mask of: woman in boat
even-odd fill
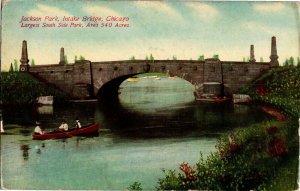
[[[63,119],[61,124],[59,128],[57,129],[60,131],[68,131],[68,125],[64,119]]]
[[[36,126],[34,130],[34,134],[42,134],[42,130],[40,126],[40,122],[36,121]]]

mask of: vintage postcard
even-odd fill
[[[53,0],[1,0],[1,189],[16,190],[297,190],[299,186],[299,135],[298,131],[300,120],[300,42],[299,2],[255,2],[175,1]]]

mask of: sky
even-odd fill
[[[255,57],[258,62],[262,56],[264,61],[269,61],[271,41],[272,35],[277,37],[277,50],[280,64],[291,56],[296,57],[300,55],[300,39],[299,5],[295,2],[210,2],[188,1],[134,1],[58,0],[5,0],[2,9],[2,33],[1,56],[2,70],[8,70],[10,65],[15,59],[20,60],[22,41],[26,39],[28,47],[28,55],[30,60],[34,59],[35,64],[59,64],[60,48],[63,47],[69,63],[73,63],[76,55],[81,55],[92,62],[101,61],[128,60],[133,56],[137,59],[144,59],[151,54],[156,59],[171,59],[175,57],[179,60],[197,60],[200,55],[205,55],[205,59],[211,57],[215,54],[219,55],[220,60],[227,61],[241,61],[249,56],[251,43],[255,49]],[[104,23],[111,23],[105,19],[110,16],[130,19],[122,23],[129,24],[129,27],[122,28],[114,27],[117,22],[111,22],[113,27],[86,27],[88,22],[80,21],[84,16],[91,17],[101,17]],[[35,28],[22,27],[20,22],[22,17],[41,17],[41,25],[46,16],[58,17],[59,22],[55,22],[56,27],[41,27]],[[79,17],[79,23],[83,23],[83,27],[75,28],[69,27],[70,21],[67,28],[57,27],[64,17]],[[23,21],[23,24],[38,23],[33,21]]]

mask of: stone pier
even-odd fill
[[[65,59],[64,56],[65,58],[64,50],[63,46],[60,50],[60,60],[59,64],[62,65],[67,64],[65,63]]]
[[[254,49],[254,45],[251,45],[250,48],[250,58],[249,62],[253,63],[253,62],[257,61],[255,60]]]
[[[29,63],[28,65],[29,61],[28,57],[27,44],[27,43],[24,39],[22,45],[22,50],[20,62],[21,62],[20,66],[20,70],[21,72],[25,72],[29,71]]]
[[[279,58],[277,54],[276,38],[276,37],[273,36],[271,40],[271,52],[270,59],[271,59],[270,63],[272,67],[280,66],[279,65],[278,58]]]

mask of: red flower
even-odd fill
[[[269,146],[269,152],[271,156],[282,156],[286,154],[287,154],[287,148],[284,138],[280,137],[275,137],[270,141]]]
[[[264,96],[267,95],[268,91],[266,85],[264,84],[261,84],[257,85],[256,89],[256,93],[260,96]]]
[[[180,166],[180,170],[184,172],[185,176],[185,180],[188,181],[193,181],[197,179],[195,173],[195,172],[192,168],[188,163],[184,163],[184,161]]]

